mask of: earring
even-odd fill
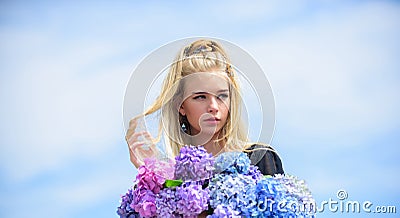
[[[181,128],[183,132],[187,132],[187,129],[185,123],[182,123]]]
[[[182,116],[182,114],[179,118],[180,128],[181,126],[182,131],[188,134],[189,134],[189,126],[188,121],[186,116]]]

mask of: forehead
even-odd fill
[[[206,92],[215,94],[220,91],[223,90],[228,90],[229,88],[228,80],[227,76],[223,73],[219,72],[201,72],[197,73],[194,73],[184,77],[183,79],[184,81],[184,91],[185,95],[189,95],[194,93],[195,92]]]

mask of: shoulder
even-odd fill
[[[252,164],[257,164],[263,157],[272,153],[276,153],[275,149],[271,146],[267,144],[254,144],[245,149],[245,151],[250,159]]]
[[[275,149],[271,146],[266,144],[254,144],[250,146],[245,150],[245,151],[251,161],[251,164],[257,166],[261,172],[265,175],[283,174],[284,173],[281,160],[278,154]]]

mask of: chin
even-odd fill
[[[210,128],[209,130],[205,130],[204,133],[207,134],[214,135],[219,133],[221,129],[221,128],[216,129],[214,128]]]

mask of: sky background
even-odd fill
[[[274,138],[271,143],[279,152],[286,172],[306,180],[317,201],[336,200],[336,192],[340,189],[346,190],[349,196],[348,200],[370,201],[375,205],[393,205],[397,207],[397,214],[348,214],[325,212],[317,217],[397,217],[400,211],[399,165],[400,119],[397,114],[400,109],[400,3],[396,1],[252,1],[205,1],[189,4],[183,1],[169,2],[155,1],[147,2],[121,1],[1,1],[0,6],[0,174],[0,217],[117,217],[115,212],[122,194],[129,188],[136,173],[129,160],[122,117],[124,92],[132,71],[143,58],[158,47],[177,39],[194,36],[212,36],[233,42],[249,52],[265,71],[274,92],[276,107],[276,122]]]

